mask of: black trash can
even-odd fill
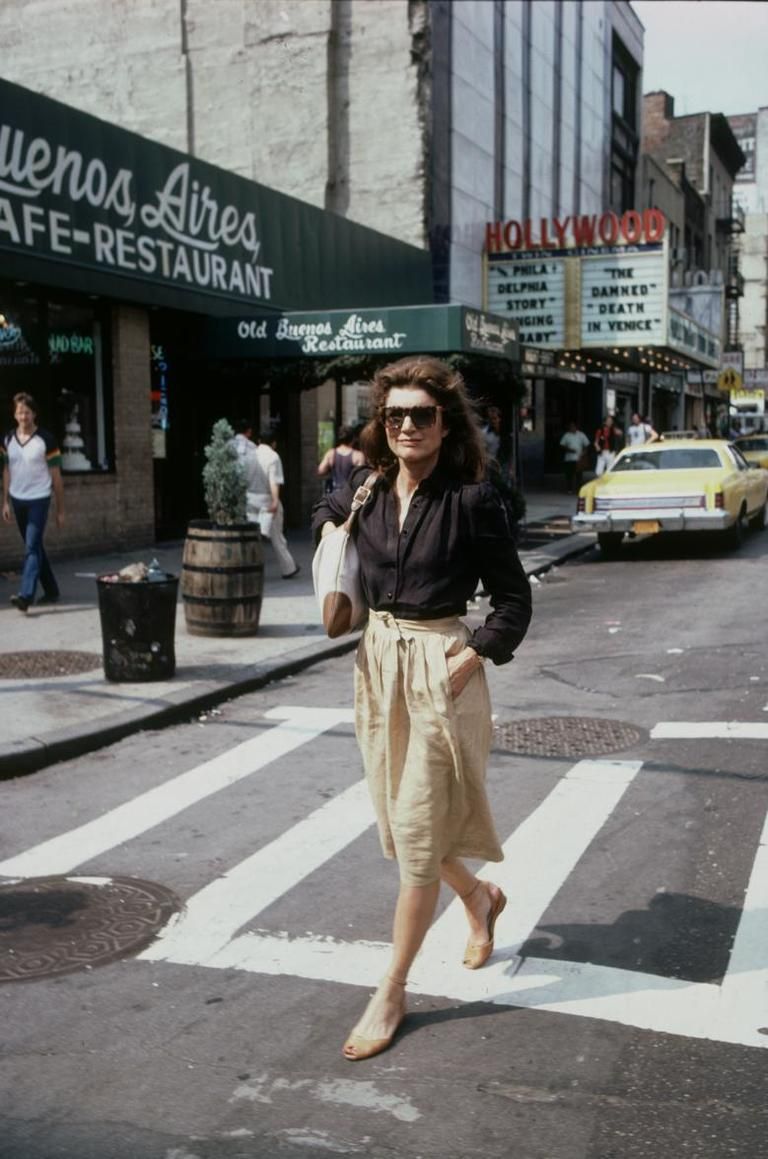
[[[137,682],[163,680],[172,677],[175,671],[175,624],[178,584],[178,576],[167,575],[163,580],[131,582],[109,580],[103,577],[97,578],[97,583],[103,647],[103,661],[106,680],[116,682]]]

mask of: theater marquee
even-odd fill
[[[612,213],[567,216],[559,218],[489,223],[486,228],[485,277],[485,301],[487,308],[516,322],[520,329],[520,341],[524,346],[563,351],[621,351],[656,349],[671,359],[690,359],[698,364],[716,365],[719,354],[719,333],[705,331],[700,324],[670,308],[668,244],[665,218],[659,210],[629,211],[620,215]]]

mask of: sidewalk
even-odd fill
[[[288,541],[302,572],[293,580],[282,581],[269,545],[265,551],[264,594],[258,635],[240,638],[194,637],[187,632],[182,607],[176,611],[176,674],[172,680],[131,684],[106,682],[101,664],[102,642],[95,576],[118,570],[128,562],[157,558],[165,570],[180,576],[183,541],[125,552],[58,561],[54,566],[61,588],[61,602],[54,607],[32,608],[25,616],[7,603],[19,580],[13,573],[0,577],[0,631],[3,643],[0,653],[0,777],[13,777],[97,748],[139,730],[164,725],[298,671],[322,659],[352,651],[360,634],[330,642],[323,633],[311,583],[312,544],[308,532],[292,533]],[[540,574],[564,559],[588,549],[594,541],[593,535],[565,535],[528,551],[522,543],[520,556],[529,575]],[[528,523],[559,517],[561,523],[573,511],[573,497],[552,492],[532,492],[526,496]],[[73,675],[52,675],[48,653],[61,651],[90,654],[94,666]],[[12,653],[37,654],[46,674],[24,679],[11,677]]]

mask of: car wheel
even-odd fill
[[[752,530],[759,531],[765,529],[768,518],[768,500],[762,506],[748,522]]]
[[[617,533],[613,532],[607,533],[604,532],[597,535],[598,544],[601,550],[602,555],[606,558],[615,558],[619,555],[623,537],[623,533]]]
[[[746,511],[743,506],[736,521],[728,530],[723,533],[727,546],[731,549],[736,550],[742,545],[745,533],[746,525]]]

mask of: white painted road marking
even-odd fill
[[[366,783],[360,780],[193,896],[188,902],[185,910],[141,956],[147,959],[206,965],[216,952],[232,941],[240,927],[294,887],[368,828],[375,820]]]
[[[0,876],[25,877],[63,874],[108,850],[123,844],[216,792],[240,781],[340,723],[349,723],[354,717],[349,709],[324,709],[292,708],[272,710],[264,715],[283,722],[220,755],[138,796],[92,821],[0,863]]]
[[[484,868],[507,890],[510,900],[497,934],[497,955],[482,971],[468,972],[459,963],[466,932],[458,903],[451,904],[434,927],[411,973],[412,990],[468,1002],[478,1000],[612,1021],[649,1030],[766,1048],[768,1037],[759,1033],[768,1023],[768,820],[755,860],[727,973],[721,987],[590,964],[518,956],[519,949],[641,768],[641,761],[580,761],[505,842],[506,862]],[[322,936],[294,938],[285,933],[236,931],[362,833],[374,820],[363,782],[358,782],[191,898],[185,914],[176,918],[141,958],[304,977],[360,985],[374,985],[387,967],[391,947],[386,943],[340,941]],[[0,873],[11,875],[64,873],[290,752],[335,725],[352,720],[349,710],[280,708],[267,715],[285,723],[80,828],[0,864]],[[651,734],[703,736],[702,728],[732,729],[730,725],[662,725]]]
[[[703,722],[659,722],[650,732],[651,739],[753,739],[764,740],[768,739],[768,722],[719,722],[705,721]]]
[[[503,845],[505,857],[503,863],[486,866],[481,875],[487,871],[510,899],[498,932],[497,948],[507,956],[516,955],[596,834],[601,829],[642,766],[641,761],[583,760],[571,768],[545,799],[518,827]],[[429,932],[425,946],[432,958],[449,962],[455,955],[455,948],[467,934],[464,908],[459,899],[455,899]]]

